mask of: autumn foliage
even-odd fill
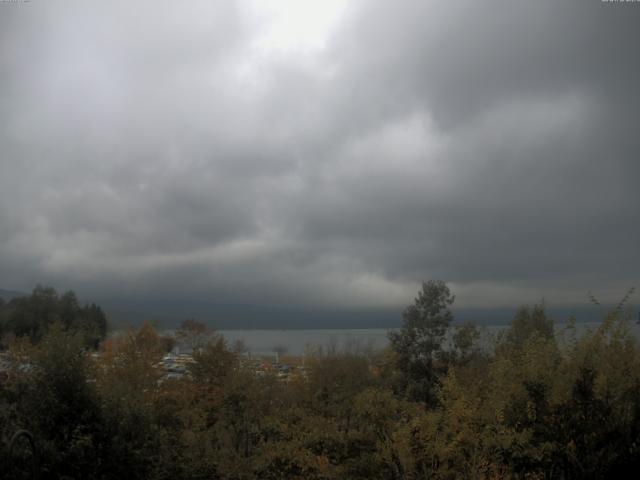
[[[15,339],[5,354],[12,358],[16,371],[0,384],[0,426],[5,430],[21,428],[31,431],[38,447],[38,472],[42,478],[112,479],[376,479],[623,478],[640,463],[640,350],[628,317],[620,308],[605,317],[599,326],[580,335],[574,322],[557,332],[541,306],[519,309],[511,326],[491,340],[471,325],[453,327],[448,309],[453,300],[444,284],[427,284],[416,302],[433,302],[407,309],[405,328],[392,336],[390,348],[381,352],[352,349],[315,350],[304,359],[305,370],[284,380],[273,373],[259,376],[244,354],[230,349],[223,337],[190,321],[182,333],[195,348],[189,374],[180,379],[166,378],[158,363],[166,351],[166,341],[149,325],[110,336],[96,352],[89,348],[82,333],[55,320],[38,342]],[[0,445],[1,468],[10,476],[13,460]]]

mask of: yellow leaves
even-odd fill
[[[97,387],[106,402],[113,405],[124,402],[141,406],[150,406],[158,392],[158,381],[162,373],[157,364],[162,355],[161,340],[151,325],[145,324],[137,330],[129,330],[104,342],[99,356],[96,361],[96,371]]]
[[[496,409],[496,413],[495,418],[497,423],[500,424],[504,424],[505,420],[505,416],[504,409],[503,407]]]
[[[262,454],[258,457],[256,467],[258,474],[258,478],[265,479],[300,480],[330,478],[338,478],[329,474],[334,469],[326,455],[319,455],[313,453],[296,442],[287,442],[289,441],[270,444],[263,450]]]
[[[559,462],[578,464],[591,457],[593,465],[619,458],[629,450],[635,456],[635,412],[640,375],[640,349],[624,325],[611,320],[598,329],[559,348],[554,339],[534,332],[513,348],[503,348],[493,357],[477,363],[457,364],[436,378],[439,403],[430,407],[405,400],[390,388],[396,355],[388,349],[386,358],[335,352],[308,357],[309,375],[286,384],[269,375],[257,378],[236,351],[230,351],[223,339],[212,335],[210,344],[195,353],[194,380],[176,379],[157,383],[159,338],[149,325],[107,340],[95,361],[97,394],[105,421],[101,426],[113,429],[111,435],[128,450],[138,449],[144,462],[156,462],[167,478],[239,478],[284,479],[403,478],[408,480],[428,478],[509,478],[515,471],[523,478],[555,478]],[[57,347],[52,340],[41,344],[49,349],[51,361],[63,357],[87,363],[81,348],[71,349],[69,341]],[[27,343],[13,345],[13,356],[32,357],[32,347]],[[371,363],[381,366],[379,376],[371,375]],[[56,367],[50,371],[67,374],[67,370]],[[87,386],[83,376],[78,385]],[[614,448],[604,444],[616,441]]]
[[[537,416],[536,407],[534,403],[528,400],[525,407],[526,411],[526,415],[529,420],[529,421],[533,422],[535,421]]]

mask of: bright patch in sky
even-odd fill
[[[248,0],[245,4],[247,13],[261,24],[256,40],[257,46],[265,50],[288,51],[299,51],[318,50],[324,48],[335,26],[344,12],[347,0],[284,0],[270,1]]]

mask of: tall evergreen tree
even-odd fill
[[[393,350],[396,354],[398,367],[402,374],[402,389],[408,394],[411,399],[424,401],[427,405],[432,405],[436,401],[434,388],[438,380],[438,357],[442,350],[442,345],[447,331],[453,319],[453,315],[450,308],[455,299],[445,282],[432,280],[422,284],[422,289],[418,294],[413,305],[408,306],[403,314],[404,322],[399,332],[390,332],[388,336]]]

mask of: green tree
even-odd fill
[[[65,329],[80,332],[84,339],[85,345],[95,349],[106,336],[107,330],[107,321],[106,316],[100,307],[94,304],[81,306],[74,292],[69,290],[60,296],[53,287],[45,287],[38,285],[29,296],[14,298],[6,305],[0,309],[1,333],[6,334],[10,333],[22,337],[27,337],[33,342],[39,342],[47,333],[50,327],[54,322],[59,321]]]
[[[513,348],[519,350],[523,348],[525,344],[533,335],[537,335],[545,339],[554,339],[554,327],[553,320],[546,315],[544,303],[540,305],[534,305],[532,309],[528,306],[523,306],[519,308],[515,315],[511,325],[505,332],[499,342],[498,350],[506,348]]]
[[[65,475],[74,478],[94,478],[98,466],[97,457],[101,448],[100,433],[103,428],[100,411],[100,403],[93,384],[89,381],[94,375],[85,355],[82,336],[76,332],[65,330],[60,322],[55,322],[41,341],[30,353],[29,363],[19,362],[18,357],[14,363],[17,369],[11,387],[16,396],[16,412],[19,423],[33,434],[37,445],[43,478],[59,478]]]
[[[476,362],[483,358],[483,353],[480,344],[481,333],[474,323],[466,322],[464,324],[456,327],[452,337],[453,350],[451,353],[452,361],[457,365],[467,365],[473,362]]]
[[[432,280],[422,284],[422,289],[415,300],[414,304],[408,307],[403,314],[404,322],[400,332],[390,332],[388,335],[391,345],[397,356],[397,365],[402,374],[402,383],[401,388],[408,394],[411,399],[423,401],[428,405],[432,405],[436,402],[435,389],[438,379],[438,363],[446,333],[453,319],[453,315],[449,307],[453,304],[455,297],[451,293],[445,282]]]
[[[158,361],[162,358],[163,348],[160,338],[151,325],[145,324],[136,331],[131,330],[108,340],[102,344],[100,355],[96,362],[96,386],[103,408],[104,426],[101,432],[104,438],[103,464],[101,471],[105,478],[152,478],[150,472],[159,461],[156,455],[161,446],[162,436],[154,413],[154,402],[158,392],[158,385],[162,372],[158,366]]]
[[[9,305],[10,311],[6,329],[18,336],[27,336],[33,341],[39,341],[46,333],[50,325],[59,319],[59,301],[57,293],[54,288],[38,285],[29,297],[18,297],[13,299]]]

